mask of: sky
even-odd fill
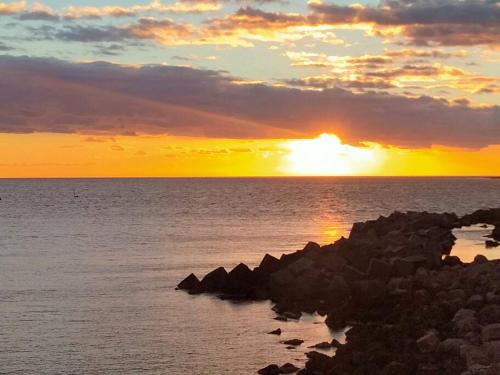
[[[250,176],[323,175],[500,175],[500,0],[308,0],[160,0],[83,1],[47,0],[0,2],[0,177]]]

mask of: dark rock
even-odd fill
[[[342,346],[342,345],[338,340],[334,339],[333,338],[330,344],[330,346],[334,348],[338,348]]]
[[[294,346],[298,346],[302,344],[305,341],[298,339],[291,339],[283,342],[286,345]]]
[[[384,281],[388,280],[391,275],[392,269],[390,264],[384,261],[372,257],[369,264],[367,273],[370,278]]]
[[[192,289],[192,291],[197,293],[208,292],[218,292],[223,290],[227,285],[228,279],[228,275],[226,271],[223,267],[219,267],[206,275],[195,288]]]
[[[500,323],[495,323],[497,324],[490,324],[482,327],[481,337],[483,342],[496,341],[500,340]]]
[[[188,276],[182,281],[177,285],[177,289],[184,290],[189,290],[187,291],[194,289],[200,282],[198,278],[192,273]]]
[[[500,241],[500,224],[497,224],[492,232],[492,238],[497,241]],[[500,222],[500,220],[497,221]]]
[[[297,372],[300,369],[294,365],[290,363],[285,363],[284,365],[279,368],[281,374],[289,374]]]
[[[289,319],[293,319],[296,320],[300,319],[301,315],[302,315],[301,312],[299,312],[286,311],[282,314],[285,318]]]
[[[404,364],[400,362],[393,361],[384,367],[381,373],[383,375],[406,375],[410,373],[408,367]]]
[[[499,242],[490,240],[486,240],[485,243],[485,247],[488,248],[494,248],[499,246],[500,244]]]
[[[330,342],[322,342],[320,343],[319,343],[309,347],[310,348],[324,349],[328,349],[332,347]]]
[[[435,331],[433,330],[428,332],[423,336],[418,339],[416,343],[418,348],[421,353],[430,353],[434,352],[437,348],[440,342],[438,337]]]
[[[457,265],[461,265],[463,264],[459,257],[457,256],[453,256],[447,255],[443,260],[443,265],[449,266],[452,267]]]
[[[408,261],[408,260],[401,258],[393,258],[391,262],[392,265],[393,275],[403,277],[412,275],[414,272],[414,267],[413,263]]]
[[[275,364],[273,364],[266,366],[266,367],[259,370],[258,369],[258,374],[263,375],[278,375],[280,374],[280,370],[279,366]]]
[[[500,323],[500,306],[496,304],[490,304],[492,305],[487,305],[480,310],[477,314],[477,316],[478,320],[481,325],[485,325],[497,323]]]
[[[268,334],[279,335],[281,335],[282,332],[280,328],[277,329],[269,332],[268,333]]]
[[[280,267],[280,261],[276,258],[271,255],[267,254],[266,253],[260,264],[254,271],[266,274],[270,274],[277,271]]]
[[[474,309],[476,310],[480,308],[484,305],[484,298],[480,295],[479,295],[475,294],[477,295],[473,295],[467,300],[466,305],[467,308]]]
[[[286,321],[288,320],[287,317],[286,317],[282,315],[279,315],[277,316],[273,319],[280,321]]]
[[[484,264],[488,262],[488,259],[483,255],[477,254],[479,255],[476,255],[473,262],[477,264]]]

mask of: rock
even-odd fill
[[[266,274],[270,274],[277,271],[280,267],[280,262],[278,259],[271,255],[267,254],[266,253],[260,264],[254,271]]]
[[[460,321],[461,320],[465,318],[472,318],[474,317],[476,313],[474,310],[468,309],[459,309],[455,314],[452,320],[454,322]]]
[[[495,323],[497,324],[490,324],[482,327],[481,337],[483,342],[496,341],[500,340],[500,323]]]
[[[200,282],[192,291],[199,293],[204,292],[215,292],[222,291],[226,287],[228,279],[228,275],[226,271],[223,267],[219,267],[206,275]]]
[[[373,257],[370,261],[367,272],[370,278],[384,281],[388,280],[391,275],[392,268],[390,264],[384,261],[374,258]]]
[[[466,307],[470,309],[474,309],[476,310],[480,308],[484,305],[484,299],[481,295],[475,294],[477,295],[473,295],[467,300],[466,305]]]
[[[497,323],[500,323],[500,306],[496,304],[490,304],[492,305],[487,305],[480,310],[477,314],[478,320],[480,324],[485,325]]]
[[[293,319],[296,320],[300,319],[301,315],[302,315],[301,312],[297,312],[287,311],[282,314],[285,318],[289,319]]]
[[[449,355],[450,354],[459,356],[461,352],[461,348],[463,345],[467,345],[467,341],[463,339],[457,338],[448,338],[439,343],[437,350],[438,353],[442,355],[445,354]]]
[[[413,263],[405,259],[401,258],[393,258],[391,262],[392,268],[393,276],[396,276],[403,277],[412,275],[414,271],[414,267]]]
[[[500,341],[491,341],[486,343],[485,344],[486,350],[489,357],[493,362],[495,362],[499,363],[500,361]]]
[[[443,264],[452,267],[457,265],[461,265],[463,264],[462,262],[458,256],[454,256],[448,255],[443,259]]]
[[[287,317],[286,317],[282,315],[279,315],[277,316],[273,319],[280,321],[284,321],[286,322],[288,320]]]
[[[253,285],[255,278],[255,274],[250,270],[248,266],[243,263],[240,263],[228,273],[226,287],[225,286],[226,291],[231,292],[245,292]]]
[[[290,363],[285,363],[284,365],[280,367],[280,374],[289,374],[297,372],[300,369],[294,365]]]
[[[268,333],[268,334],[277,335],[281,335],[282,332],[280,328],[277,329],[269,332]]]
[[[485,247],[488,248],[494,248],[499,246],[500,244],[499,242],[490,240],[486,240],[485,243]]]
[[[309,347],[310,348],[324,349],[328,349],[332,347],[330,342],[322,342],[320,343],[319,343]]]
[[[473,345],[465,345],[461,347],[461,357],[465,359],[467,367],[470,368],[476,365],[490,365],[490,360],[486,351],[482,347]]]
[[[497,241],[500,241],[500,225],[498,224],[497,224],[492,232],[492,238]],[[500,223],[500,220],[499,221]]]
[[[477,254],[479,255],[476,255],[473,262],[477,264],[483,264],[488,263],[488,259],[483,255]]]
[[[393,361],[384,367],[381,373],[383,375],[406,375],[410,373],[407,366],[404,364],[400,362]]]
[[[177,289],[184,290],[189,290],[187,291],[194,289],[200,282],[198,278],[192,273],[188,276],[182,281],[177,285]]]
[[[334,348],[338,348],[342,346],[342,344],[336,339],[332,339],[331,343],[330,344],[331,347]]]
[[[437,336],[436,332],[433,330],[428,332],[423,336],[418,339],[416,343],[418,348],[421,353],[431,353],[435,351],[438,346],[440,342],[439,338]]]
[[[284,341],[283,340],[283,344],[293,346],[297,346],[301,345],[304,341],[299,339],[292,339]]]
[[[258,369],[258,374],[263,375],[278,375],[280,374],[280,370],[279,366],[275,364],[273,364],[266,366],[266,367],[259,370]]]

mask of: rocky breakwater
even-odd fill
[[[500,261],[490,261],[478,255],[473,263],[465,264],[457,257],[449,255],[455,241],[452,229],[479,223],[494,224],[497,231],[500,226],[500,209],[478,210],[463,217],[448,213],[440,214],[421,212],[395,213],[375,220],[354,224],[348,238],[341,238],[333,244],[322,246],[311,242],[302,250],[276,258],[266,254],[259,266],[252,270],[242,263],[229,272],[219,267],[201,279],[191,274],[177,286],[191,293],[215,293],[223,298],[246,299],[271,299],[280,320],[300,317],[302,312],[316,312],[327,316],[326,322],[333,330],[348,327],[346,345],[339,345],[333,357],[313,351],[309,353],[305,368],[300,370],[301,374],[500,374]]]

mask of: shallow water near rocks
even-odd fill
[[[207,374],[252,374],[269,363],[301,362],[307,347],[334,337],[318,316],[306,316],[298,322],[276,322],[269,302],[233,303],[210,296],[192,296],[174,289],[177,283],[191,272],[201,276],[220,265],[230,269],[242,261],[254,268],[266,252],[276,256],[302,248],[309,241],[327,244],[348,233],[353,222],[371,219],[399,210],[469,213],[479,208],[500,207],[500,180],[469,178],[293,178],[289,179],[161,179],[0,180],[0,372],[16,374]],[[298,349],[288,350],[280,341],[293,338],[307,340]],[[489,259],[499,254],[486,248],[482,247],[459,257],[470,260],[481,249]],[[284,331],[281,337],[265,334],[279,327]]]
[[[485,244],[485,240],[492,240],[488,237],[495,226],[483,224],[477,224],[471,226],[455,229],[454,228],[453,233],[457,238],[455,244],[452,249],[451,254],[459,257],[462,261],[467,263],[473,261],[475,256],[479,254],[483,255],[490,260],[495,259],[500,259],[500,247],[495,247],[487,248]]]

